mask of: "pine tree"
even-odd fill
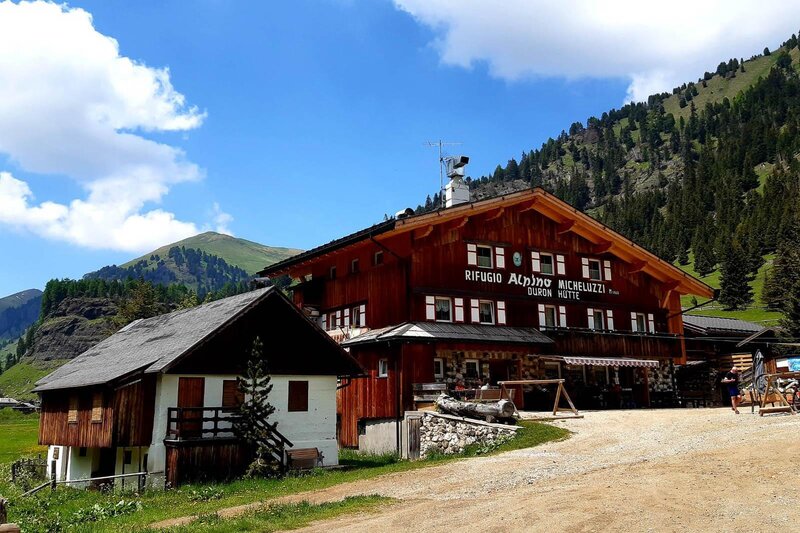
[[[25,354],[28,348],[24,337],[20,336],[16,349],[16,360],[20,360]],[[11,356],[11,353],[8,354]]]
[[[800,338],[800,283],[795,283],[787,292],[783,318],[780,323],[784,331],[785,336],[794,339]]]
[[[765,281],[762,297],[763,301],[768,308],[775,310],[786,310],[789,303],[788,288],[797,286],[800,282],[800,221],[795,217],[794,223],[788,225],[778,245],[772,267]]]
[[[746,308],[753,300],[752,290],[750,283],[752,276],[749,258],[736,233],[732,238],[723,255],[721,266],[720,293],[719,300],[726,310],[740,310]]]
[[[15,360],[13,354],[9,352],[6,357],[5,366],[4,368],[6,371],[10,368],[15,364]]]
[[[138,319],[148,318],[158,314],[158,310],[156,293],[151,283],[140,281],[134,281],[128,297],[120,306],[119,318],[126,324]]]
[[[245,400],[239,408],[239,415],[233,425],[235,434],[252,447],[255,453],[255,457],[248,469],[247,475],[255,477],[274,476],[281,472],[281,462],[275,458],[266,443],[271,431],[277,424],[270,425],[268,419],[275,409],[269,402],[269,395],[272,389],[268,366],[268,361],[263,349],[263,344],[259,337],[255,337],[252,344],[244,377],[238,380],[238,389],[244,396]]]

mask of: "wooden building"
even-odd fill
[[[230,424],[242,399],[235,379],[242,374],[254,337],[261,338],[269,362],[273,388],[269,400],[276,409],[270,422],[278,422],[275,434],[282,456],[284,449],[314,447],[323,452],[325,465],[337,464],[336,417],[335,410],[337,379],[362,373],[357,363],[278,291],[269,287],[149,319],[135,321],[39,381],[35,389],[42,401],[39,443],[49,446],[48,469],[54,463],[58,480],[75,480],[147,471],[152,486],[175,486],[191,480],[227,478],[238,475],[251,459],[250,450],[234,436]],[[135,480],[121,478],[116,483],[135,486]]]
[[[466,202],[426,214],[402,215],[265,268],[262,276],[290,275],[295,281],[293,296],[296,305],[312,316],[367,369],[367,377],[356,379],[339,391],[339,443],[374,450],[399,448],[399,422],[405,410],[414,409],[414,383],[446,382],[454,392],[501,380],[562,376],[583,406],[646,405],[672,387],[671,364],[686,361],[680,295],[714,296],[711,288],[540,188],[475,202]],[[547,402],[541,391],[520,389],[514,398],[520,408],[534,408]]]

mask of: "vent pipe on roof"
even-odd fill
[[[446,185],[444,193],[445,199],[445,208],[449,208],[460,204],[469,203],[470,199],[470,194],[469,187],[464,181],[465,167],[469,161],[469,156],[450,156],[445,159],[447,167],[447,175],[450,180]]]

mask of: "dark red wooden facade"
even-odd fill
[[[359,420],[398,418],[413,405],[412,384],[434,381],[434,358],[476,357],[495,374],[524,376],[531,368],[530,354],[569,356],[617,357],[685,361],[680,302],[681,293],[710,297],[713,290],[545,192],[537,189],[381,224],[272,266],[261,273],[272,276],[288,274],[300,283],[294,287],[294,303],[318,317],[334,337],[406,323],[431,320],[427,299],[438,296],[463,301],[463,323],[472,323],[470,301],[485,299],[493,302],[496,324],[500,305],[504,306],[506,326],[540,329],[553,340],[553,344],[522,346],[499,343],[405,342],[352,345],[351,352],[368,372],[365,378],[353,380],[339,392],[340,444],[357,446]],[[529,291],[525,279],[549,280],[554,289],[559,281],[586,281],[584,265],[589,259],[599,260],[603,273],[599,292],[581,291],[577,298],[553,291]],[[563,256],[562,269],[549,276],[534,272],[533,252]],[[476,266],[468,246],[489,246],[494,254],[490,269]],[[596,331],[590,322],[589,309],[596,309],[613,317],[613,331]],[[556,306],[561,314],[556,328],[544,328],[540,306]],[[641,313],[647,320],[647,331],[633,331],[631,313]],[[387,360],[386,376],[378,375],[381,359]],[[358,309],[363,309],[363,316],[355,321]]]

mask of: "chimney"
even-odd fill
[[[445,200],[444,205],[446,209],[460,204],[469,203],[470,199],[470,193],[468,185],[463,180],[466,165],[469,161],[469,157],[465,156],[451,156],[446,159],[447,169],[447,175],[450,179],[445,188]]]

